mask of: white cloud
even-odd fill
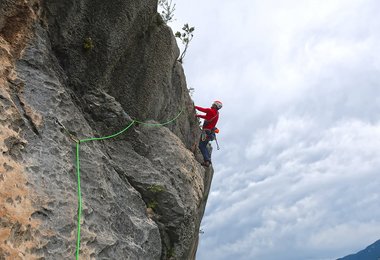
[[[205,1],[195,0],[190,2],[177,2],[177,24],[188,22],[196,27],[195,34],[184,63],[188,84],[195,89],[195,99],[198,105],[208,106],[213,99],[221,99],[224,103],[219,125],[221,132],[218,139],[223,150],[213,152],[214,166],[216,170],[203,224],[205,233],[201,238],[198,259],[334,259],[359,250],[380,238],[379,231],[380,208],[379,204],[380,132],[380,36],[380,3],[375,0],[343,0],[321,1],[314,0],[258,1]]]
[[[343,252],[359,243],[369,243],[375,239],[378,234],[371,227],[378,231],[375,225],[380,216],[380,207],[375,206],[380,196],[377,188],[380,183],[378,172],[380,165],[380,122],[374,125],[356,120],[338,122],[328,129],[319,129],[316,123],[303,119],[294,120],[281,118],[275,125],[256,134],[246,152],[247,160],[251,159],[250,171],[234,173],[231,169],[222,173],[216,172],[213,188],[209,201],[210,205],[217,204],[217,207],[211,207],[211,213],[206,215],[203,223],[205,232],[204,242],[207,246],[207,256],[219,259],[232,259],[236,253],[242,259],[277,259],[281,255],[285,259],[306,259],[307,255],[319,255],[323,257],[337,257],[339,252]],[[355,232],[359,235],[356,239],[348,237]],[[228,235],[220,238],[219,233]],[[333,236],[325,241],[328,235]]]

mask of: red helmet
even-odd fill
[[[218,110],[222,108],[223,105],[221,101],[214,101],[212,105],[214,105]]]

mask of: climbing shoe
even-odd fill
[[[205,162],[201,163],[202,166],[208,167],[212,164],[211,163],[210,161],[203,161]]]

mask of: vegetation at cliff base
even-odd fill
[[[93,41],[92,38],[88,37],[86,39],[85,37],[83,44],[83,48],[85,51],[89,51],[93,49],[94,47]]]
[[[163,186],[154,184],[154,185],[149,186],[148,189],[150,191],[154,193],[158,193],[166,191],[165,190],[165,188]]]

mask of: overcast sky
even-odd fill
[[[261,259],[268,260],[306,260],[335,259],[362,249],[380,238],[380,9],[380,0],[244,0],[232,1],[210,0],[176,1],[175,22],[170,24],[175,32],[186,21],[196,29],[184,63],[188,86],[195,89],[194,100],[198,106],[209,106],[216,98],[224,103],[219,124],[220,132],[218,136],[221,150],[214,149],[213,158],[215,173],[202,228],[205,234],[201,235],[197,260]]]

